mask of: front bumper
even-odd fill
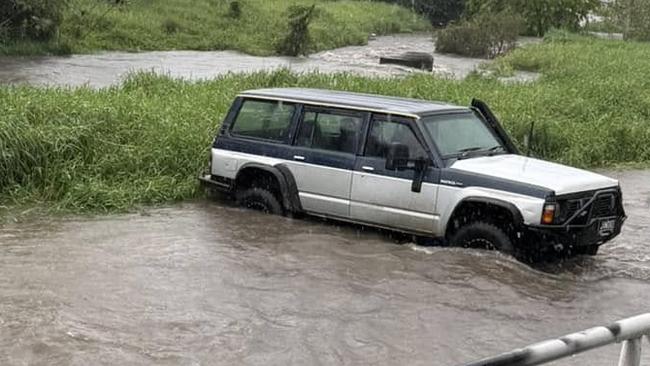
[[[527,238],[536,238],[539,245],[570,247],[574,247],[600,245],[612,239],[620,234],[623,224],[627,217],[624,210],[620,189],[614,188],[595,191],[590,197],[585,199],[584,203],[580,208],[561,224],[553,225],[526,225]],[[611,213],[602,215],[597,204],[601,198],[608,198],[613,196],[615,200]]]
[[[569,226],[563,228],[545,227],[541,225],[532,225],[526,227],[526,237],[529,239],[534,238],[537,243],[542,246],[555,246],[560,245],[563,247],[573,247],[599,245],[603,244],[620,234],[623,224],[626,219],[625,215],[617,217],[609,217],[594,219],[589,224]],[[613,230],[601,231],[601,228],[604,222],[610,222],[614,222]]]

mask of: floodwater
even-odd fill
[[[422,71],[394,65],[379,65],[379,56],[396,55],[409,51],[430,53],[434,54],[434,73],[448,77],[463,78],[487,60],[432,53],[435,46],[430,34],[401,34],[396,35],[376,37],[363,46],[352,46],[321,52],[303,58],[281,57],[262,57],[252,56],[233,51],[166,51],[135,53],[113,52],[85,55],[34,57],[0,57],[0,84],[18,84],[25,83],[35,85],[104,87],[116,84],[123,80],[129,73],[137,71],[150,71],[191,80],[208,79],[231,72],[235,73],[248,72],[286,68],[298,72],[318,71],[325,73],[345,72],[369,76],[399,76]],[[537,74],[522,72],[508,79],[508,81],[527,81],[536,79]],[[523,38],[521,44],[537,42],[537,39]]]
[[[223,202],[201,201],[125,215],[29,219],[0,225],[0,365],[240,365],[455,365],[538,341],[650,311],[650,171],[627,171],[608,174],[621,179],[629,218],[621,236],[596,255],[533,268],[497,253],[477,250],[428,247],[396,242],[385,233],[352,225],[340,225],[312,219],[296,219],[268,216],[236,208]],[[614,365],[619,352],[617,344],[554,364],[561,365]],[[646,352],[642,361],[650,363],[650,352]]]

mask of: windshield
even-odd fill
[[[423,123],[427,132],[435,143],[443,157],[459,156],[472,151],[506,151],[501,142],[484,122],[472,112],[463,113],[427,116],[422,118]]]

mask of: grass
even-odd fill
[[[120,86],[99,90],[0,86],[0,206],[28,206],[43,203],[56,209],[103,211],[124,210],[139,206],[187,199],[201,195],[195,178],[207,162],[210,143],[233,98],[239,91],[252,88],[294,86],[338,89],[439,100],[465,105],[474,97],[484,99],[500,117],[507,130],[520,145],[531,122],[535,120],[536,131],[535,156],[582,167],[650,166],[650,78],[646,78],[646,70],[650,70],[650,44],[603,40],[591,38],[552,36],[544,43],[520,49],[497,61],[507,68],[540,71],[543,75],[536,83],[504,84],[493,78],[477,75],[460,81],[419,74],[399,79],[372,79],[345,74],[333,75],[314,74],[294,75],[287,71],[246,75],[227,75],[211,81],[187,82],[149,74],[136,74]]]
[[[401,32],[424,31],[430,28],[426,20],[399,6],[376,2],[345,0],[240,0],[241,16],[232,16],[229,0],[134,0],[125,5],[116,7],[103,0],[69,0],[59,37],[50,43],[24,42],[0,45],[0,54],[26,55],[53,53],[88,53],[103,50],[141,51],[182,49],[199,50],[236,50],[255,55],[270,55],[275,53],[275,45],[284,35],[288,28],[286,15],[288,7],[295,4],[310,5],[316,3],[319,15],[310,26],[313,41],[311,51],[316,51],[350,45],[366,44],[369,33],[383,34]]]

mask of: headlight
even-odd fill
[[[555,203],[548,203],[544,205],[542,216],[542,224],[553,224],[555,218],[557,206]]]

